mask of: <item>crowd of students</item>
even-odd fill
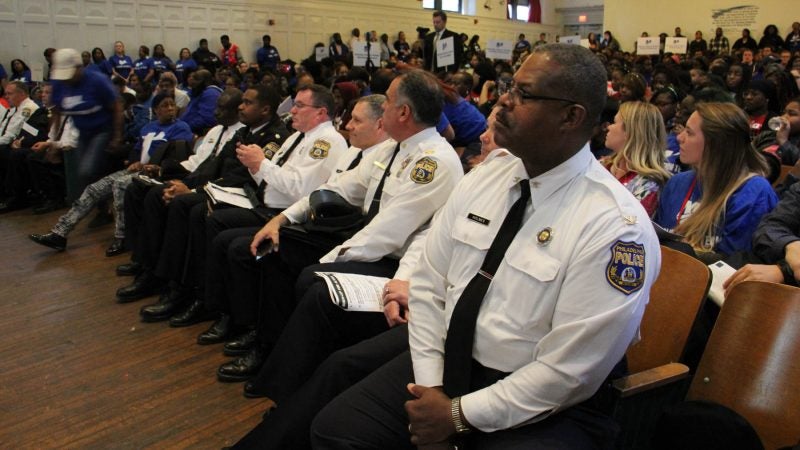
[[[113,55],[107,60],[99,47],[82,54],[67,48],[52,53],[51,81],[42,87],[41,110],[50,121],[31,122],[35,109],[26,103],[31,75],[22,61],[14,60],[6,92],[0,165],[7,211],[32,206],[37,215],[62,208],[70,185],[73,205],[47,233],[30,235],[34,242],[65,251],[70,230],[94,208],[111,199],[117,227],[107,257],[133,250],[131,263],[118,266],[117,275],[137,277],[118,291],[118,302],[129,302],[160,293],[160,301],[141,310],[143,321],[169,320],[172,327],[216,320],[198,339],[198,344],[225,343],[225,353],[239,357],[220,367],[218,375],[222,381],[252,381],[243,388],[247,397],[269,396],[280,403],[292,392],[280,392],[268,375],[280,365],[292,366],[292,353],[280,332],[297,333],[292,312],[308,295],[319,296],[307,267],[317,262],[371,265],[353,270],[387,277],[384,302],[400,301],[386,314],[390,327],[407,321],[408,271],[429,221],[464,174],[496,156],[494,111],[530,100],[565,105],[575,102],[548,92],[530,93],[516,74],[535,49],[521,35],[512,61],[487,61],[476,38],[464,42],[464,57],[454,70],[423,77],[424,44],[408,45],[402,33],[392,47],[373,31],[369,36],[388,47],[381,68],[352,67],[352,54],[335,34],[327,57],[320,61],[314,55],[298,63],[282,61],[266,35],[256,63],[247,64],[226,35],[219,54],[210,51],[204,39],[194,54],[184,47],[174,63],[160,45],[139,48],[136,62],[126,55],[123,42],[115,43]],[[783,192],[791,202],[797,195],[800,150],[800,26],[793,25],[787,40],[768,39],[754,49],[746,43],[718,53],[702,45],[685,55],[640,56],[620,50],[610,33],[591,50],[607,70],[606,104],[589,143],[592,153],[639,202],[655,223],[680,237],[671,244],[707,262],[726,259],[742,269],[726,284],[729,288],[747,278],[795,284],[800,265],[785,235],[800,231],[790,229],[775,243],[752,240],[776,224],[774,210]],[[330,247],[297,246],[281,237],[280,259],[294,253],[294,261],[264,258],[272,273],[265,275],[253,259],[265,237],[278,244],[280,225],[308,220],[309,194],[321,187],[339,191],[367,217],[367,225],[353,236]],[[212,208],[202,188],[210,182],[244,188],[255,204],[252,210]],[[411,93],[400,90],[409,83],[442,105],[426,111],[423,103],[413,105],[410,118],[400,118]],[[424,132],[425,147],[408,151],[404,145],[423,145],[412,137]],[[13,121],[14,112],[23,112],[31,127]],[[794,165],[776,192],[771,183]],[[74,104],[78,94],[91,96],[93,104]],[[364,202],[369,197],[381,205],[380,213]],[[385,331],[382,317],[373,325],[376,331]],[[313,364],[321,364],[327,354],[314,357]],[[405,119],[417,124],[404,131]],[[396,177],[388,172],[402,164]]]

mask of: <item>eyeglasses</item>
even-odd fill
[[[295,102],[293,106],[299,109],[306,108],[321,108],[321,106],[315,105],[307,105],[300,102]]]
[[[580,103],[573,100],[563,98],[530,94],[519,88],[514,81],[505,83],[505,89],[500,89],[500,94],[508,94],[510,100],[516,105],[520,105],[525,101],[529,100],[540,101],[558,101],[573,104],[580,105]]]

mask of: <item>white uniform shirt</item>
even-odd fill
[[[264,180],[267,184],[264,195],[264,204],[271,208],[285,208],[291,205],[301,198],[309,194],[327,180],[336,167],[339,159],[345,152],[348,147],[346,142],[342,135],[336,131],[331,122],[327,121],[317,126],[305,134],[302,141],[294,150],[282,166],[278,166],[276,162],[286,153],[301,133],[297,132],[289,137],[271,159],[265,159],[256,173],[251,175],[258,185]]]
[[[591,397],[637,336],[638,328],[652,285],[660,269],[660,247],[646,212],[631,194],[593,158],[587,145],[569,160],[530,181],[531,197],[522,227],[506,253],[484,297],[477,320],[473,358],[484,366],[511,373],[503,380],[462,397],[462,411],[469,423],[484,432],[506,429],[542,418]],[[410,344],[416,383],[428,386],[442,385],[444,343],[453,308],[470,280],[479,270],[487,251],[512,204],[519,198],[518,181],[529,178],[520,159],[496,152],[464,178],[433,223],[419,263],[410,281]],[[625,263],[631,261],[641,263],[638,273]],[[549,241],[543,230],[551,229]],[[620,285],[622,279],[633,284]]]
[[[15,140],[20,133],[23,125],[34,112],[40,108],[34,101],[29,98],[25,98],[18,107],[12,108],[9,113],[7,126],[4,122],[0,128],[1,133],[5,127],[5,131],[0,137],[0,145],[9,144],[14,140]]]
[[[391,256],[400,259],[407,249],[413,235],[428,222],[433,215],[445,202],[457,183],[463,176],[463,170],[457,155],[450,144],[435,132],[435,128],[428,128],[400,143],[400,149],[384,184],[378,213],[369,224],[349,239],[320,259],[321,263],[352,261],[376,261],[386,256]],[[397,144],[391,139],[362,160],[357,169],[344,173],[332,184],[321,187],[337,192],[352,205],[361,205],[364,213],[368,212],[376,190]],[[348,249],[340,255],[343,248]],[[299,220],[303,216],[294,216]]]
[[[187,171],[192,172],[197,169],[202,162],[211,155],[212,150],[215,150],[215,155],[219,153],[230,139],[235,135],[238,130],[244,126],[240,121],[235,124],[230,126],[223,132],[224,126],[218,125],[212,128],[205,136],[201,142],[197,147],[194,154],[190,155],[188,159],[180,163]]]

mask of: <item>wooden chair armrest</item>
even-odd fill
[[[689,376],[689,368],[683,364],[677,363],[670,363],[668,364],[637,373],[626,376],[613,381],[612,385],[618,396],[623,398],[661,386],[672,383]]]

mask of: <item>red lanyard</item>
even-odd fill
[[[681,207],[676,216],[676,227],[680,222],[680,220],[684,212],[686,206],[690,198],[693,193],[697,180],[696,175],[693,179],[688,191],[682,203]]]

